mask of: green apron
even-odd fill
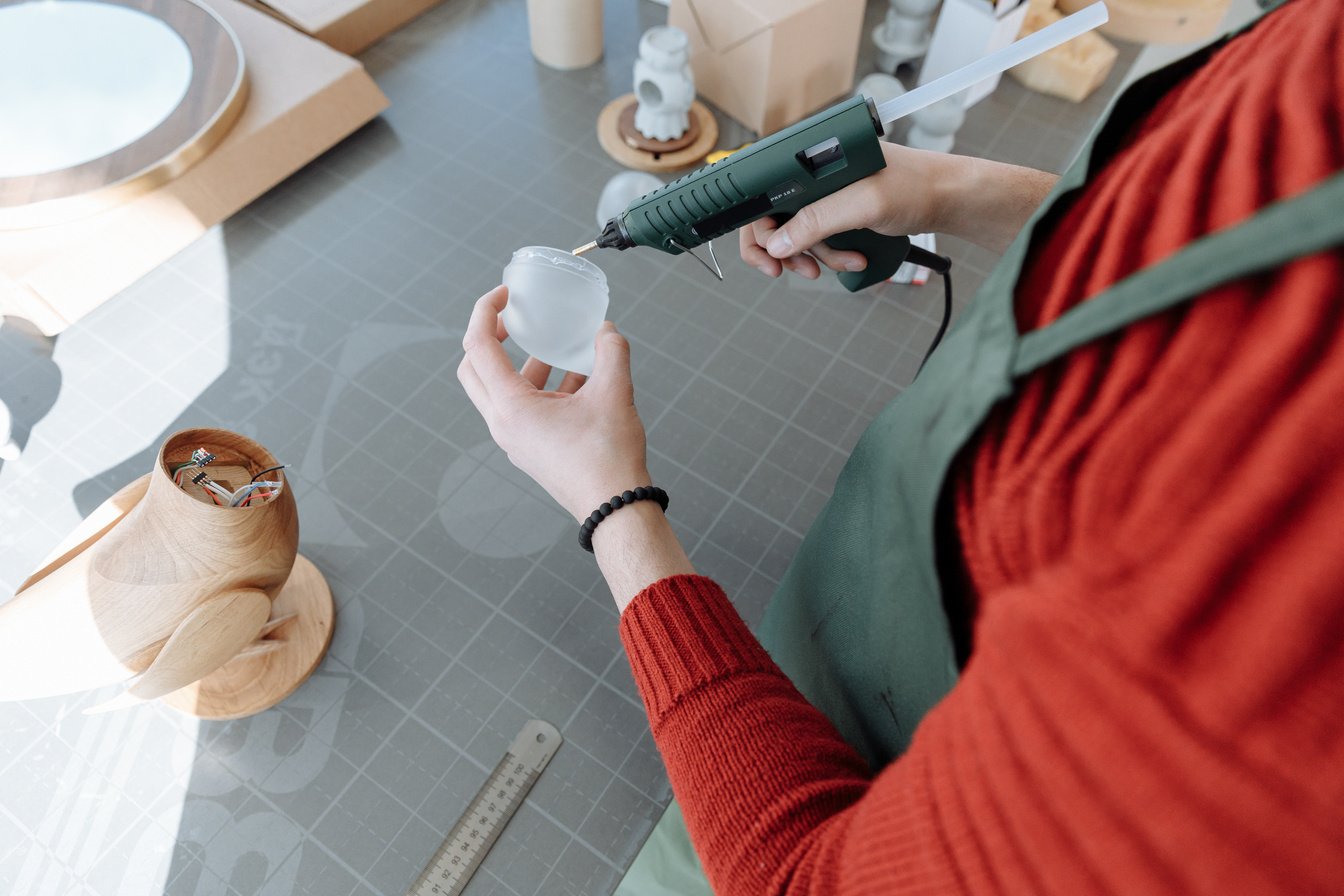
[[[918,721],[956,684],[959,663],[953,628],[967,629],[965,608],[945,605],[938,569],[938,510],[949,468],[996,403],[1013,395],[1018,379],[1082,345],[1196,297],[1217,286],[1344,242],[1344,175],[1338,173],[1305,194],[1268,206],[1243,224],[1194,241],[1172,257],[1139,271],[1072,309],[1049,326],[1023,335],[1017,332],[1012,298],[1026,254],[1042,221],[1067,202],[1169,88],[1197,67],[1232,35],[1138,81],[1123,94],[1047,200],[1031,219],[913,384],[871,423],[837,480],[833,496],[814,523],[773,598],[758,633],[773,658],[807,698],[830,718],[844,738],[877,770],[905,751]],[[616,891],[617,896],[672,896],[710,892],[688,840],[679,807],[673,802]]]

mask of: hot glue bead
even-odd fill
[[[627,504],[633,502],[636,498],[635,492],[631,490],[626,490],[620,496],[623,502]]]
[[[609,503],[603,503],[599,509],[603,517],[610,515],[613,511],[613,506]]]

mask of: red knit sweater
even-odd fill
[[[961,548],[975,603],[973,649],[960,683],[922,722],[906,755],[874,774],[778,671],[712,581],[694,576],[663,580],[639,595],[622,616],[621,633],[675,792],[710,880],[719,894],[952,892],[1296,894],[1344,892],[1344,290],[1344,252],[1306,257],[1268,275],[1246,278],[1074,353],[1025,380],[1017,397],[992,416],[960,460],[952,481]],[[1237,223],[1269,200],[1300,192],[1344,166],[1344,17],[1336,0],[1295,0],[1225,48],[1159,104],[1035,250],[1017,294],[1019,324],[1029,330],[1203,233]]]

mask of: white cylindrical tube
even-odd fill
[[[885,126],[896,120],[919,111],[968,88],[985,79],[1043,53],[1103,24],[1108,20],[1108,12],[1103,2],[1095,2],[1089,6],[1007,46],[877,107],[878,120]]]
[[[601,58],[603,50],[603,0],[527,0],[527,5],[531,50],[538,61],[550,67],[563,70],[582,68],[593,64]]]

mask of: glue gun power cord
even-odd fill
[[[940,325],[916,373],[916,378],[933,352],[942,340],[949,324],[952,308],[952,283],[950,277],[951,259],[934,253],[912,244],[909,248],[905,261],[917,265],[925,267],[941,276],[944,286],[944,307]]]

